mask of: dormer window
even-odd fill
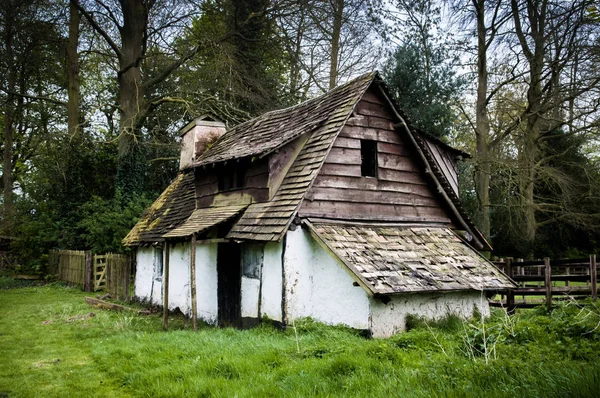
[[[225,168],[221,170],[218,176],[218,190],[219,192],[232,190],[242,188],[245,186],[246,172],[245,168]]]
[[[377,142],[373,140],[361,140],[361,175],[367,177],[373,177],[377,178],[377,170],[378,166],[377,157]]]

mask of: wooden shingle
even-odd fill
[[[383,225],[349,225],[306,222],[313,235],[323,245],[343,262],[357,277],[363,281],[372,294],[391,294],[433,291],[476,290],[500,290],[514,287],[512,282],[491,263],[459,239],[448,227],[390,227]]]
[[[195,210],[189,218],[180,226],[163,235],[164,239],[173,238],[179,238],[189,236],[195,233],[203,232],[210,228],[222,223],[230,219],[244,210],[248,206],[244,205],[239,206],[227,206],[203,208]]]
[[[124,246],[136,246],[146,244],[151,244],[164,241],[163,235],[168,232],[178,227],[185,222],[195,209],[195,201],[194,172],[187,172],[185,173],[180,173],[175,179],[163,192],[150,208],[148,208],[134,227],[122,241]]]

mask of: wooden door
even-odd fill
[[[218,277],[218,311],[219,325],[222,327],[241,327],[241,257],[240,244],[230,243],[218,243],[217,267]]]

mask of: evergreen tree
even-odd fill
[[[391,90],[402,109],[412,122],[414,126],[438,138],[447,136],[457,122],[458,114],[456,104],[464,86],[463,80],[456,76],[452,63],[448,62],[448,51],[442,46],[434,48],[430,46],[425,48],[419,43],[409,42],[398,47],[384,68],[384,74]]]

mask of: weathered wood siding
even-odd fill
[[[196,196],[196,208],[203,208],[215,205],[221,206],[248,203],[247,204],[267,201],[269,197],[269,167],[267,159],[265,159],[246,165],[241,164],[237,167],[243,168],[247,168],[244,187],[227,191],[218,192],[218,168],[195,168]]]
[[[439,168],[447,180],[452,190],[453,190],[457,197],[459,196],[458,175],[458,168],[456,158],[456,154],[447,149],[433,140],[425,137],[425,143],[432,154]]]
[[[424,166],[418,161],[411,143],[393,128],[394,121],[391,111],[381,98],[370,89],[358,104],[354,115],[343,128],[299,211],[299,215],[305,217],[319,217],[352,220],[379,220],[405,222],[437,222],[450,223],[449,215],[430,185],[425,175]],[[373,140],[377,142],[378,178],[361,176],[361,139]]]

